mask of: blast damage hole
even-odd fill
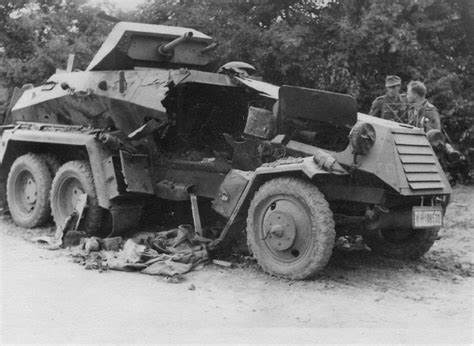
[[[270,207],[271,210],[274,210],[276,208],[276,204],[277,203],[273,202]]]

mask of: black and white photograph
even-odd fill
[[[203,344],[444,344],[474,345],[474,0],[0,0],[0,344],[7,344]]]

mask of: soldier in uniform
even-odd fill
[[[427,132],[432,129],[441,130],[440,117],[436,107],[426,100],[426,87],[422,82],[416,81],[411,81],[407,88],[407,98],[411,105],[410,106],[407,112],[408,119],[407,123],[417,127],[422,128]]]
[[[408,84],[407,93],[407,98],[411,105],[407,112],[408,124],[424,129],[431,144],[443,168],[447,174],[451,185],[455,185],[459,178],[469,181],[469,166],[465,157],[451,145],[449,138],[441,129],[440,116],[435,106],[426,100],[426,87],[422,82],[416,81],[412,81]],[[430,139],[434,134],[436,130],[442,135],[443,139],[438,143],[433,143]]]
[[[372,104],[369,114],[374,116],[399,122],[404,122],[405,117],[408,104],[405,94],[400,94],[401,81],[400,77],[393,75],[388,75],[385,80],[386,94],[375,99]]]

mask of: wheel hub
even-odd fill
[[[264,222],[264,229],[265,239],[268,245],[274,249],[278,251],[283,251],[289,249],[293,244],[295,240],[296,234],[296,229],[295,222],[292,216],[287,214],[280,211],[272,211],[266,218]]]
[[[85,192],[84,191],[76,186],[72,188],[71,195],[71,199],[72,205],[74,208],[77,204],[81,195]]]
[[[31,178],[28,178],[26,182],[25,191],[25,198],[27,203],[29,204],[33,204],[36,202],[37,196],[37,189],[35,181]]]

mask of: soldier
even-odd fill
[[[407,107],[407,100],[405,94],[400,94],[401,81],[400,77],[394,75],[390,75],[386,77],[385,85],[386,89],[386,94],[376,98],[373,102],[369,113],[370,115],[386,119],[402,122],[405,116]]]
[[[422,128],[427,132],[432,129],[441,130],[440,117],[436,107],[426,100],[426,87],[422,82],[416,81],[411,81],[408,86],[407,91],[407,98],[409,103],[411,103],[407,113],[408,119],[408,124]]]

